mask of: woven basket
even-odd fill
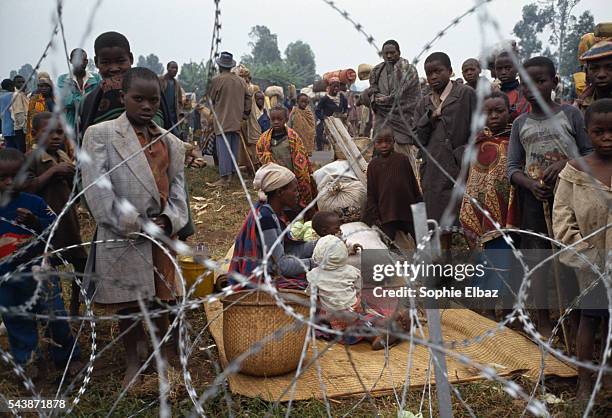
[[[226,357],[229,362],[249,350],[276,331],[295,324],[294,318],[286,314],[284,310],[276,304],[274,299],[266,293],[258,291],[242,291],[225,297],[222,301],[224,309],[223,318],[223,338]],[[270,340],[256,353],[249,356],[241,362],[240,369],[241,373],[254,376],[275,376],[287,373],[296,369],[302,352],[307,330],[307,326],[303,325],[298,328],[285,333],[280,337]],[[303,292],[287,290],[279,292],[283,298],[296,312],[308,317],[309,311],[309,297]]]

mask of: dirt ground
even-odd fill
[[[119,333],[116,323],[104,321],[95,324],[97,357],[92,378],[74,411],[75,416],[90,417],[105,415],[112,409],[112,416],[155,416],[159,415],[158,380],[154,370],[147,370],[144,383],[118,401],[123,368],[123,348],[116,338]],[[205,184],[216,181],[218,177],[214,168],[187,169],[193,215],[198,232],[188,240],[190,244],[206,243],[212,258],[219,259],[225,255],[241,225],[248,210],[248,205],[240,186],[236,181],[226,188],[214,190]],[[459,385],[458,389],[464,401],[477,417],[511,417],[520,415],[526,405],[523,401],[515,400],[505,393],[500,385],[486,382]],[[287,404],[275,406],[260,400],[233,396],[230,406],[220,394],[204,405],[206,415],[215,417],[233,415],[241,417],[266,416],[284,416]],[[360,404],[358,398],[330,400],[332,416],[398,417],[396,398],[389,396],[380,398],[367,398]],[[215,343],[205,331],[193,348],[193,353],[189,360],[189,368],[194,386],[199,396],[208,388],[217,375],[215,350],[206,349]],[[562,401],[548,407],[555,417],[581,417],[582,405],[574,400],[574,381],[550,381],[547,388]],[[169,397],[173,416],[186,416],[192,409],[193,405],[182,382],[182,374],[172,372],[170,376],[171,390]],[[0,393],[7,399],[29,396],[22,384],[15,381],[7,367],[0,369]],[[291,416],[327,416],[324,402],[316,400],[293,403]],[[192,338],[205,328],[206,320],[203,309],[199,308],[188,312],[188,331]],[[61,376],[58,371],[50,369],[39,386],[44,396],[53,396]],[[86,322],[78,336],[84,359],[89,359],[92,345],[92,327]],[[612,401],[609,393],[600,395],[594,416],[610,416]],[[416,390],[409,393],[406,410],[417,413],[421,402],[422,390]],[[86,214],[81,214],[84,239],[90,237],[94,226]],[[454,416],[471,416],[459,399],[453,397]],[[533,383],[518,376],[514,380],[530,392]],[[424,416],[429,416],[430,407],[426,398],[423,405]],[[1,337],[0,343],[5,351],[8,347],[6,337]],[[436,416],[435,394],[433,394],[432,415]],[[79,331],[79,323],[73,322],[75,332]],[[247,186],[251,187],[252,180],[247,180]]]

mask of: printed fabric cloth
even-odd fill
[[[300,136],[293,129],[286,127],[293,166],[292,168],[298,182],[299,204],[303,207],[307,206],[313,199],[316,193],[316,188],[312,179],[312,167]],[[275,162],[271,148],[272,144],[272,134],[273,130],[269,129],[262,134],[256,146],[257,154],[262,164],[266,164],[270,162]]]
[[[500,228],[508,228],[519,225],[519,218],[516,189],[511,185],[506,172],[510,131],[510,125],[504,131],[496,135],[487,129],[479,134],[475,143],[477,156],[470,169],[460,213],[460,221],[468,239],[473,244],[486,234],[485,238],[480,241],[481,244],[501,236],[494,224],[498,224]],[[475,199],[482,210],[472,202],[469,197]],[[490,217],[486,217],[481,210],[487,211]]]

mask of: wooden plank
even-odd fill
[[[325,120],[325,125],[330,136],[329,140],[335,144],[345,156],[351,168],[361,182],[365,185],[367,185],[366,175],[367,163],[354,143],[340,119],[332,117],[327,117]]]

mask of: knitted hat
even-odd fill
[[[594,45],[586,52],[580,57],[580,61],[586,62],[603,59],[604,58],[612,57],[612,40],[604,40],[599,42]]]

